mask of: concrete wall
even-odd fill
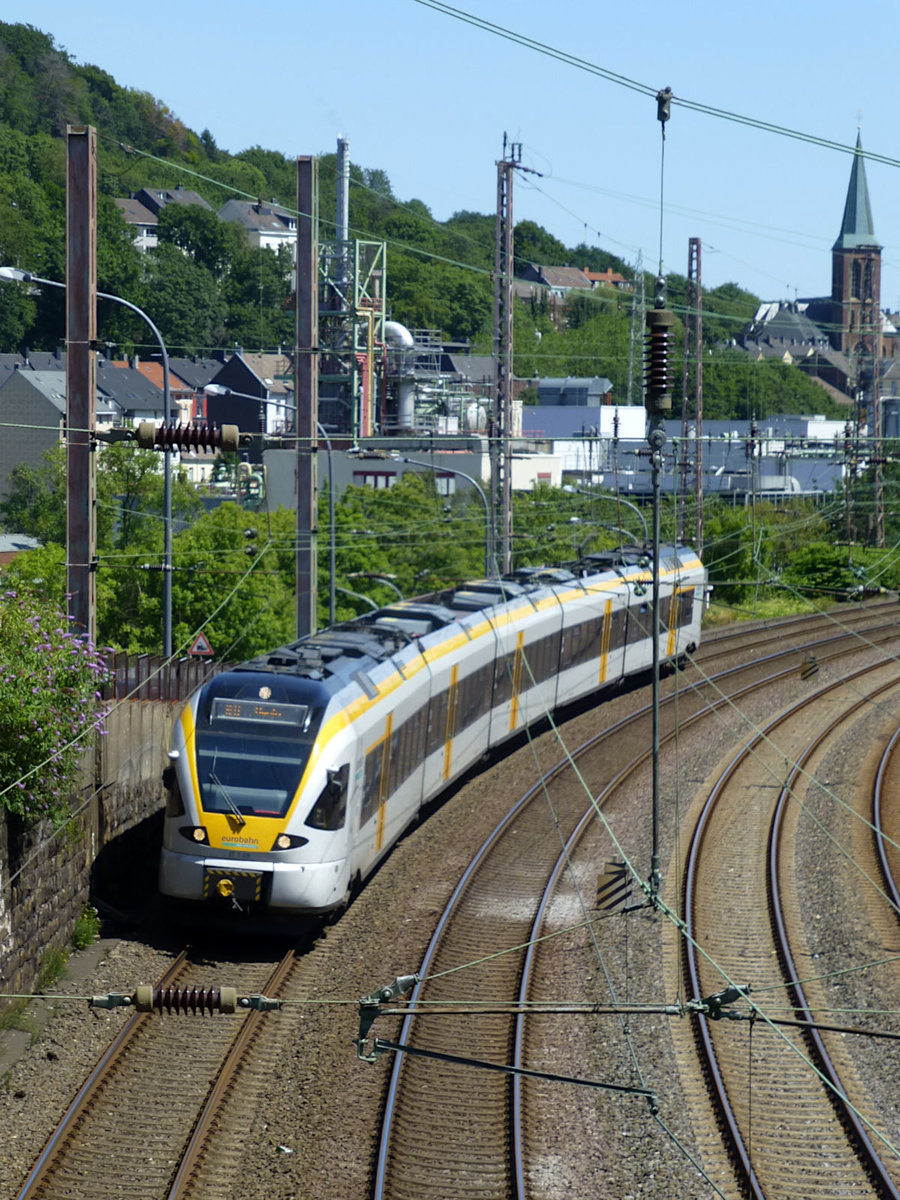
[[[96,752],[85,756],[83,777],[70,809],[77,814],[64,830],[55,831],[47,821],[26,830],[16,817],[0,814],[0,992],[27,993],[35,988],[47,953],[68,948],[74,924],[92,893],[115,908],[116,899],[130,890],[155,887],[155,868],[161,836],[162,790],[160,780],[169,725],[176,705],[160,702],[120,702],[108,716],[108,734],[100,740]],[[0,1014],[7,1006],[0,1000]]]

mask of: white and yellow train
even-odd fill
[[[343,905],[356,884],[368,875],[427,803],[487,752],[548,712],[648,669],[652,662],[651,597],[652,565],[646,552],[629,550],[590,555],[570,568],[529,568],[387,607],[329,628],[213,677],[187,700],[175,722],[166,773],[166,817],[159,880],[165,896],[240,913],[261,910],[323,914]],[[694,550],[671,545],[660,548],[659,660],[674,660],[699,645],[707,573]]]

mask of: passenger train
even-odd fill
[[[428,802],[487,752],[551,710],[649,669],[653,657],[651,619],[652,566],[648,552],[632,549],[592,554],[565,568],[522,568],[507,576],[468,583],[420,598],[395,604],[328,628],[215,676],[192,694],[174,721],[166,771],[166,813],[159,879],[161,892],[169,898],[238,914],[256,911],[322,914],[341,908]],[[673,661],[698,646],[707,575],[696,553],[685,546],[660,547],[659,660]]]

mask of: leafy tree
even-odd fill
[[[225,337],[227,307],[219,292],[215,277],[206,267],[187,258],[173,245],[163,244],[145,256],[145,276],[142,287],[143,301],[140,305],[157,325],[170,351],[176,347],[188,354],[222,344]]]
[[[268,348],[292,341],[294,334],[294,313],[290,303],[292,258],[288,247],[280,247],[277,252],[264,247],[253,247],[244,243],[233,259],[232,268],[222,286],[222,298],[227,307],[226,342]]]
[[[99,693],[107,671],[95,648],[69,630],[66,616],[31,596],[7,589],[0,599],[0,662],[8,664],[0,670],[0,804],[30,824],[46,816],[61,826],[68,816],[68,798],[77,780],[82,754],[92,734],[103,727],[104,712]]]
[[[562,265],[567,262],[568,251],[562,243],[533,221],[522,221],[515,225],[513,236],[514,272],[519,273],[530,264],[541,265],[555,264]]]
[[[202,619],[211,617],[204,631],[216,653],[229,658],[243,658],[293,639],[296,627],[293,554],[294,514],[283,510],[270,516],[270,522],[227,502],[201,517],[176,538],[173,560],[173,634],[176,647],[190,643]],[[141,605],[139,623],[131,629],[130,645],[158,646],[162,608],[155,602]],[[249,544],[243,533],[248,526],[259,531],[256,539]],[[244,552],[247,546],[258,550],[252,559]]]
[[[0,516],[7,532],[25,534],[45,543],[65,544],[66,536],[65,496],[66,484],[65,447],[58,445],[44,452],[41,465],[18,463],[9,474],[7,499],[0,503]]]
[[[254,167],[264,177],[266,186],[262,195],[267,199],[277,199],[280,203],[293,207],[296,202],[297,174],[296,163],[278,151],[268,150],[256,145],[242,151],[236,155],[237,159]]]
[[[217,278],[222,276],[245,246],[245,237],[239,226],[219,219],[216,213],[196,205],[168,204],[161,210],[158,220],[158,235],[160,242],[174,245],[187,254],[197,263],[206,268]]]

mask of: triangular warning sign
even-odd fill
[[[213,651],[203,632],[199,633],[187,653],[193,656],[213,656]]]

